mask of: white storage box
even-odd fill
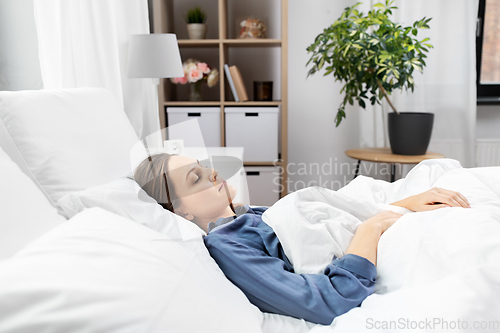
[[[250,204],[256,206],[271,206],[279,199],[280,185],[280,176],[278,167],[266,167],[245,167],[245,170],[250,200]]]
[[[225,112],[226,146],[244,147],[244,162],[272,162],[278,159],[278,139],[279,133],[278,129],[279,111],[279,107],[226,107]]]
[[[188,120],[197,119],[201,130],[205,146],[208,147],[220,147],[221,145],[220,107],[167,107],[168,126],[174,125]],[[191,146],[186,141],[188,133],[177,133],[173,127],[172,130],[168,131],[169,140],[182,139],[185,141],[185,146]]]

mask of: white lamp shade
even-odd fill
[[[127,76],[133,78],[160,78],[183,77],[184,75],[177,39],[175,34],[144,34],[140,35],[132,35],[130,39]]]

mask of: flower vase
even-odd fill
[[[192,101],[200,101],[202,100],[201,91],[201,81],[191,84],[190,85],[190,95],[189,100]]]

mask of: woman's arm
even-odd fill
[[[414,211],[427,211],[447,207],[459,207],[470,208],[470,205],[466,198],[461,193],[436,187],[425,192],[405,198],[405,199],[392,203],[391,205],[399,206]]]
[[[403,215],[390,211],[385,211],[367,220],[359,226],[345,254],[354,254],[367,259],[375,265],[376,265],[378,243],[381,235]]]
[[[342,314],[359,305],[368,296],[373,293],[376,276],[375,266],[369,261],[353,254],[346,254],[341,259],[333,258],[332,262],[327,266],[322,274],[297,274],[280,259],[269,255],[257,246],[252,247],[226,235],[220,235],[214,232],[205,237],[205,243],[210,253],[229,280],[243,291],[250,301],[262,311],[286,315],[325,325],[329,325],[335,317]]]
[[[380,237],[383,233],[399,219],[402,215],[391,211],[387,211],[376,215],[363,223],[359,226],[352,241],[345,254],[352,253],[367,259],[376,265],[377,252],[377,248]],[[425,192],[405,198],[405,199],[392,203],[391,205],[402,207],[414,211],[425,211],[448,207],[459,207],[470,208],[469,202],[461,193],[440,188],[433,188]]]

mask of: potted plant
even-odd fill
[[[189,59],[183,63],[184,77],[171,78],[171,82],[175,84],[181,84],[183,85],[189,83],[190,85],[190,94],[189,101],[202,101],[201,90],[201,85],[203,82],[207,82],[207,86],[210,88],[216,85],[219,80],[219,73],[217,69],[209,67],[206,63],[195,59]]]
[[[187,24],[187,28],[190,39],[205,39],[207,30],[207,27],[205,23],[206,19],[206,14],[199,6],[195,6],[187,11],[184,17]]]
[[[392,6],[395,0],[386,0],[385,4],[377,3],[366,15],[356,9],[360,3],[345,9],[340,18],[322,32],[307,49],[311,56],[306,66],[312,63],[308,76],[324,70],[324,75],[333,74],[336,80],[345,83],[340,92],[345,94],[336,114],[336,127],[346,117],[345,108],[347,103],[353,105],[355,101],[365,109],[368,99],[372,105],[376,103],[380,104],[382,99],[386,99],[394,112],[389,114],[389,135],[392,152],[396,154],[413,155],[425,154],[430,140],[434,115],[430,113],[398,112],[388,96],[396,89],[414,90],[413,70],[424,71],[426,54],[433,45],[427,43],[428,37],[421,40],[416,39],[419,29],[429,29],[430,18],[424,18],[406,27],[392,21],[389,16],[396,7]]]

